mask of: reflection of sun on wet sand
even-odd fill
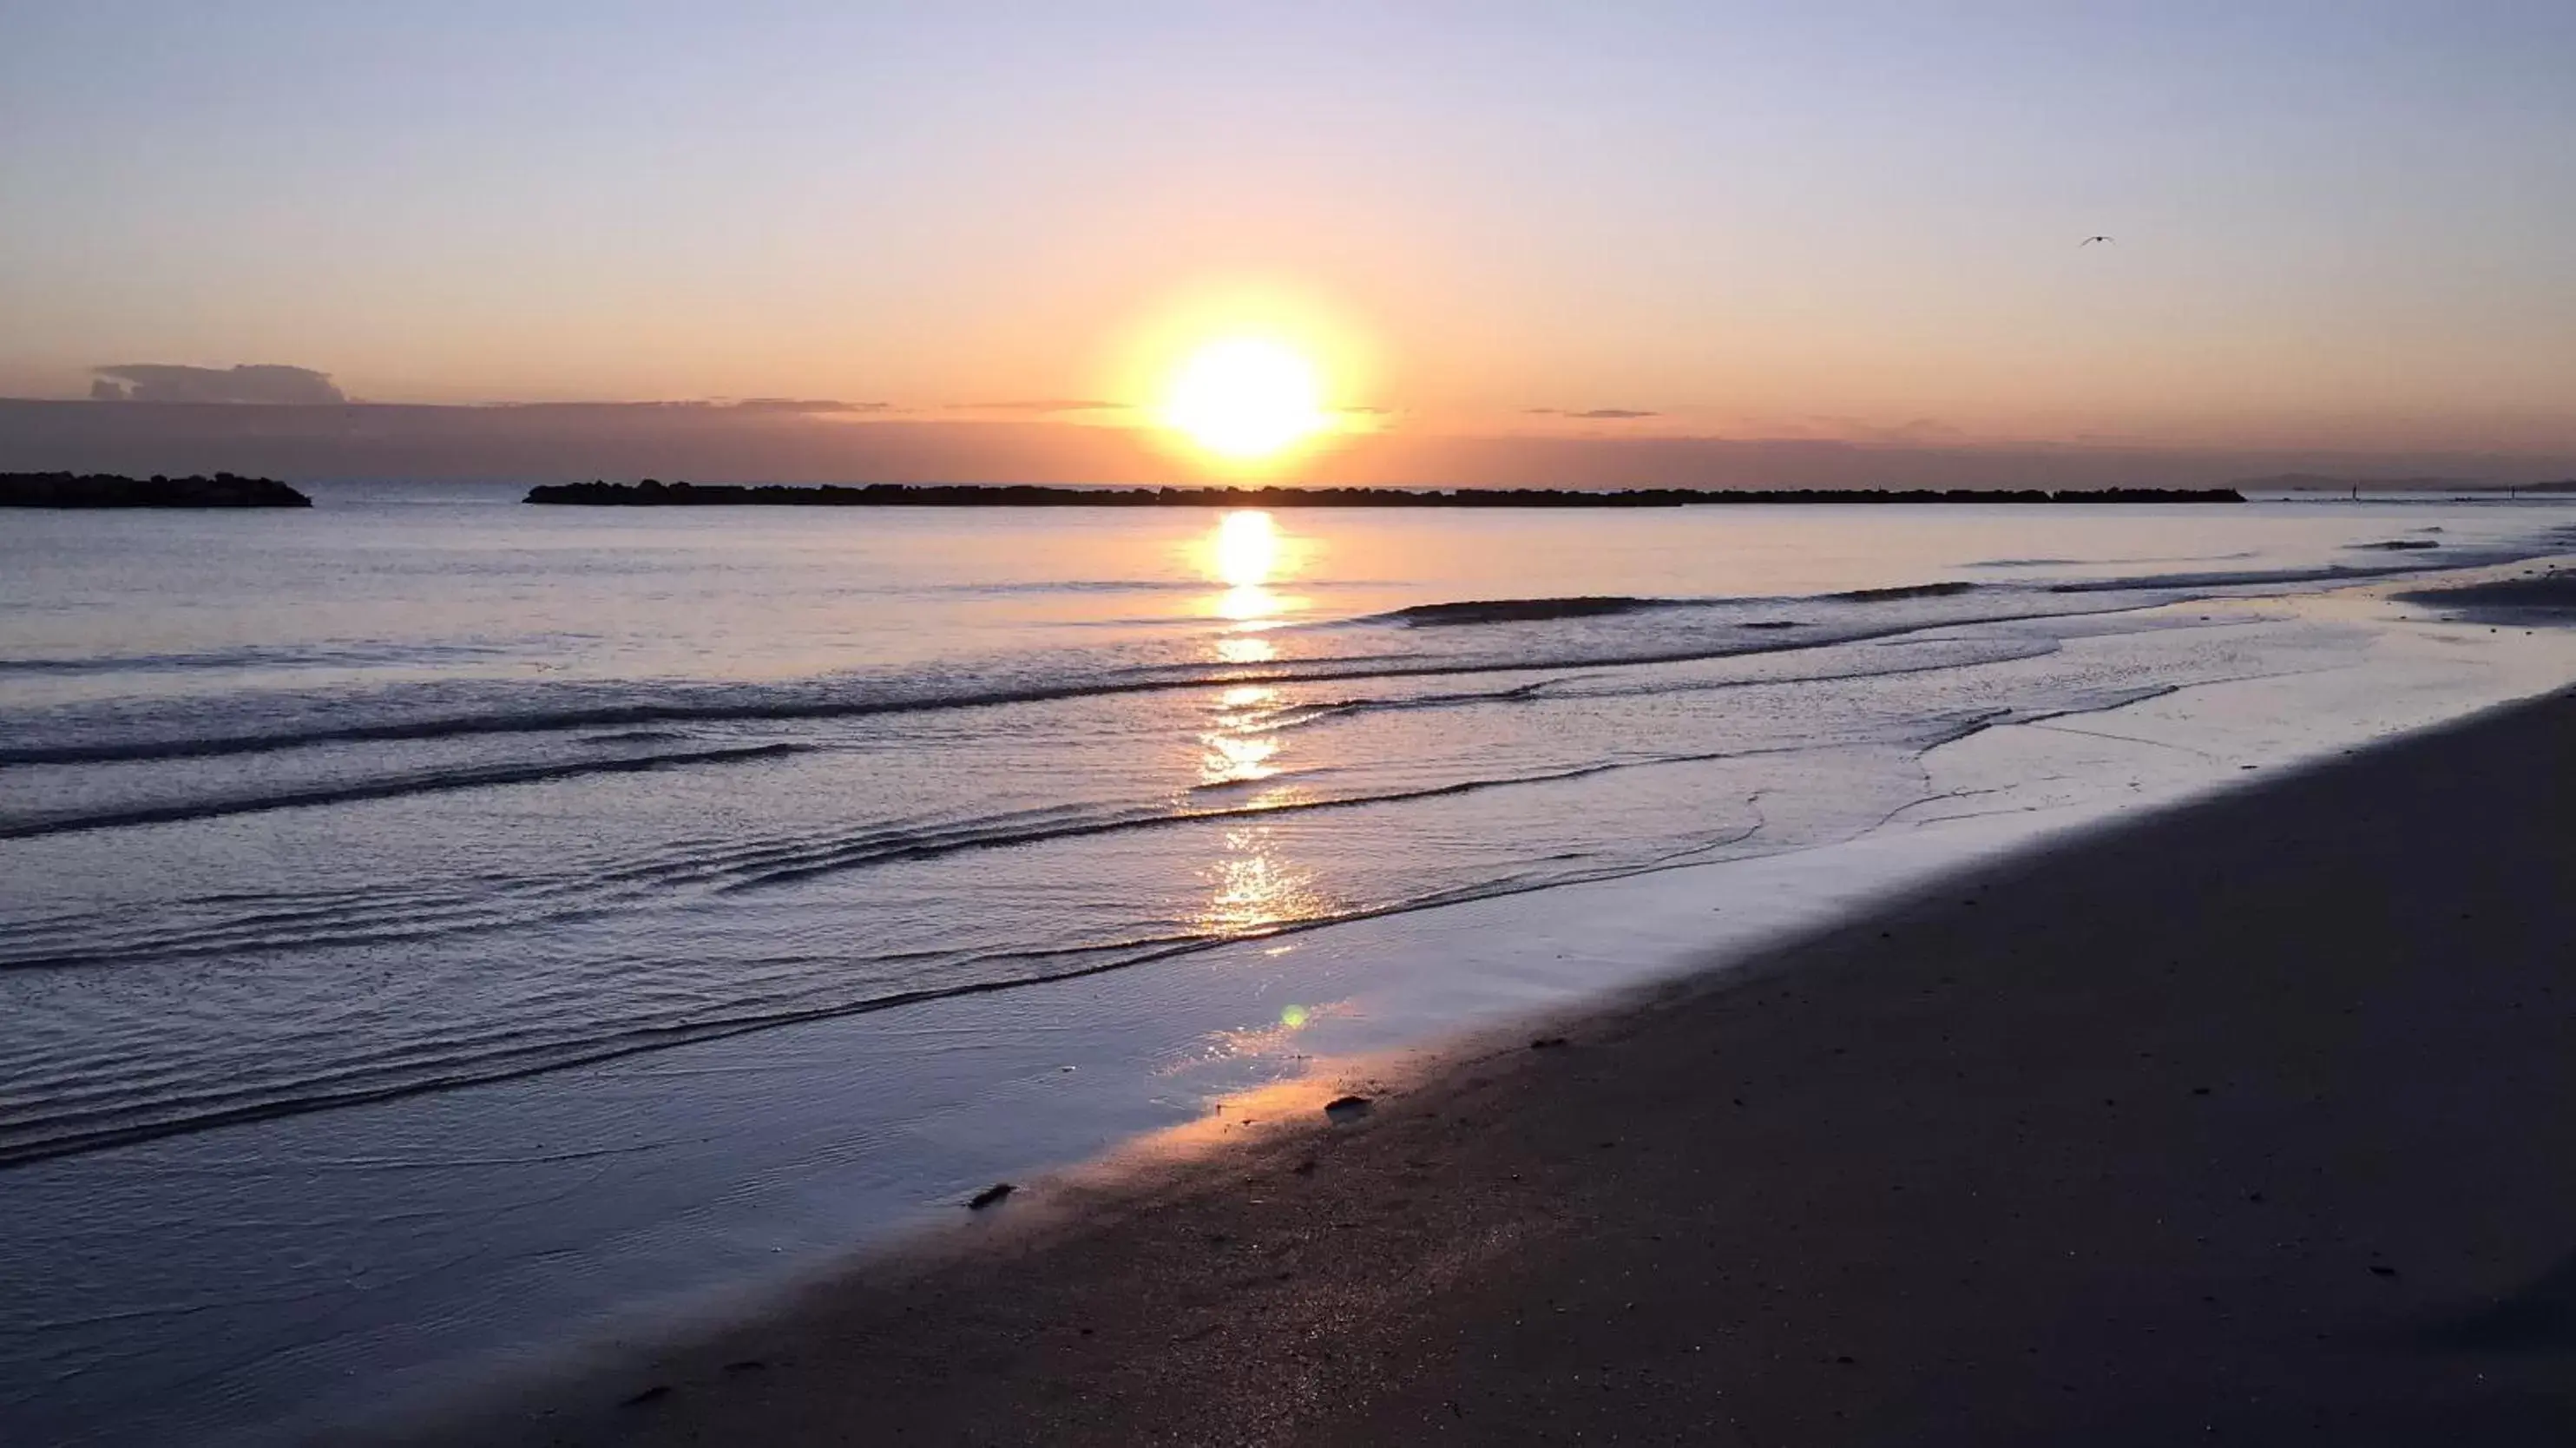
[[[1280,1008],[1276,1017],[1258,1024],[1218,1033],[1213,1049],[1222,1054],[1236,1057],[1299,1056],[1299,1037],[1311,1025],[1330,1018],[1349,1015],[1352,1007],[1346,1000],[1310,1004],[1293,1002]],[[1257,1111],[1246,1101],[1230,1097],[1214,1115],[1219,1120],[1231,1119],[1232,1124],[1247,1125],[1258,1119]],[[1306,1091],[1312,1091],[1317,1083],[1304,1083]]]

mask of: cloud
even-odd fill
[[[829,399],[803,399],[776,397],[754,397],[737,400],[730,405],[736,411],[795,414],[869,412],[885,410],[890,404],[882,402],[855,403]]]
[[[756,397],[728,400],[696,398],[637,401],[578,401],[504,402],[484,405],[484,410],[495,412],[617,415],[637,419],[727,419],[735,417],[792,419],[797,417],[882,412],[891,409],[891,403],[772,397]]]
[[[1543,407],[1524,409],[1526,415],[1541,416],[1558,416],[1579,420],[1624,420],[1648,418],[1659,416],[1657,412],[1652,411],[1616,408],[1601,408],[1585,410],[1573,410]]]
[[[286,365],[239,365],[226,369],[173,364],[140,363],[98,367],[91,391],[92,400],[150,403],[213,403],[291,405],[331,405],[348,401],[326,372]]]
[[[1076,399],[1035,399],[1031,400],[1012,400],[954,405],[957,411],[991,411],[1044,414],[1075,412],[1127,410],[1128,405],[1109,401]]]

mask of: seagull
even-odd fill
[[[2108,235],[2094,235],[2085,238],[2079,242],[2079,248],[2096,243],[2114,243],[2116,239]]]

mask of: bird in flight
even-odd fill
[[[2114,243],[2116,239],[2108,235],[2093,235],[2085,238],[2079,242],[2079,248],[2096,243]]]

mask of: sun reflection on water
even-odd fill
[[[1214,529],[1191,545],[1209,579],[1225,586],[1208,604],[1209,613],[1232,622],[1236,636],[1218,640],[1220,658],[1227,662],[1268,662],[1275,652],[1264,646],[1255,657],[1234,657],[1255,652],[1238,646],[1247,642],[1240,634],[1277,627],[1302,601],[1282,595],[1274,586],[1295,573],[1297,549],[1269,513],[1259,510],[1235,510],[1222,515]]]
[[[1282,596],[1271,585],[1294,574],[1298,549],[1266,511],[1236,509],[1191,545],[1202,570],[1224,589],[1212,598],[1207,611],[1230,625],[1212,641],[1217,660],[1227,666],[1274,663],[1280,650],[1263,632],[1277,628],[1302,601]],[[1274,808],[1307,797],[1307,791],[1282,778],[1287,741],[1278,720],[1294,703],[1280,688],[1248,679],[1215,692],[1198,734],[1192,790],[1202,808],[1239,812]],[[1249,823],[1224,830],[1219,856],[1201,871],[1208,893],[1194,923],[1206,934],[1227,938],[1256,936],[1334,912],[1334,903],[1318,888],[1311,872],[1289,864],[1278,855],[1271,825]]]
[[[1223,663],[1238,665],[1264,664],[1275,661],[1278,656],[1275,645],[1270,641],[1256,635],[1233,635],[1217,639],[1215,645],[1218,660]]]
[[[1225,831],[1224,852],[1204,873],[1211,893],[1196,922],[1202,931],[1219,937],[1236,938],[1264,934],[1294,922],[1317,918],[1331,912],[1332,902],[1318,888],[1311,872],[1287,863],[1275,852],[1270,825],[1256,824]]]
[[[1201,760],[1201,786],[1258,782],[1276,773],[1276,769],[1270,762],[1279,751],[1279,741],[1268,736],[1212,733],[1201,737],[1206,750]]]
[[[1214,610],[1221,616],[1244,626],[1270,626],[1284,610],[1284,603],[1273,591],[1258,585],[1232,587],[1218,597]]]
[[[1212,548],[1218,578],[1236,588],[1249,588],[1268,583],[1279,561],[1280,541],[1275,521],[1266,511],[1240,510],[1227,513],[1219,522]]]
[[[1277,707],[1280,691],[1266,686],[1247,685],[1227,688],[1218,697],[1210,728],[1198,736],[1202,747],[1198,784],[1203,789],[1215,786],[1258,782],[1278,773],[1272,762],[1283,746],[1276,733],[1266,727],[1269,716]]]

